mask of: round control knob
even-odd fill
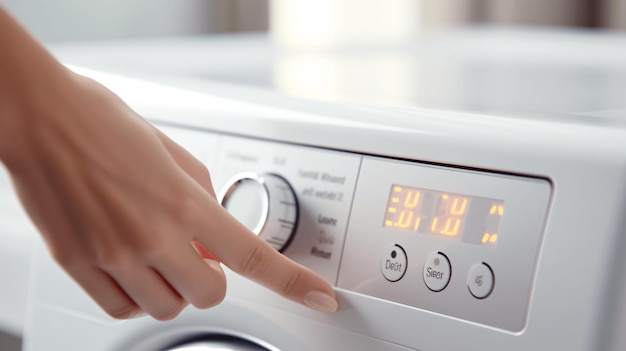
[[[236,175],[228,181],[220,197],[221,204],[227,211],[253,232],[261,237],[274,248],[281,252],[289,245],[296,227],[298,219],[298,203],[293,190],[285,179],[275,174],[259,174],[247,172]]]

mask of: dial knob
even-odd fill
[[[277,250],[281,252],[289,245],[296,227],[298,219],[298,204],[293,189],[285,179],[278,175],[268,173],[259,175],[255,173],[246,172],[237,175],[229,180],[224,188],[220,197],[222,206],[232,215],[249,229],[259,236]]]

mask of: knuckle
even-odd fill
[[[253,279],[261,276],[267,271],[269,264],[268,251],[261,245],[255,245],[240,266],[236,267],[236,272],[242,275]]]
[[[183,185],[177,189],[173,190],[167,204],[168,209],[172,214],[178,218],[185,218],[188,216],[188,212],[192,210],[197,207],[195,196]]]
[[[197,159],[194,165],[194,170],[193,170],[197,175],[205,180],[210,181],[211,178],[210,173],[207,167],[199,161]]]
[[[136,255],[139,259],[150,264],[154,264],[160,262],[169,261],[170,252],[176,243],[171,243],[171,240],[161,240],[150,243],[138,249]]]
[[[283,296],[288,297],[295,296],[298,290],[304,281],[304,277],[303,273],[299,270],[294,270],[290,275],[288,279],[286,279],[284,284],[280,287],[278,292]]]
[[[135,261],[134,257],[126,250],[120,248],[116,250],[100,250],[95,253],[95,257],[93,258],[97,266],[101,267],[106,271],[112,272],[113,271],[125,270],[134,265]]]
[[[174,228],[178,229],[179,225],[186,227],[202,218],[201,214],[203,210],[198,201],[197,196],[185,188],[173,191],[164,203],[163,213],[165,213],[165,216],[159,215],[154,221],[157,225],[156,229],[161,231]],[[164,233],[168,235],[172,233]]]
[[[189,191],[187,191],[182,183],[178,182],[170,185],[166,188],[155,189],[151,189],[152,193],[151,196],[152,206],[142,209],[141,213],[142,217],[136,224],[138,229],[147,231],[154,230],[158,230],[172,225],[172,221],[184,216],[187,209],[190,196]]]

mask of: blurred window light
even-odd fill
[[[294,49],[325,49],[343,47],[390,45],[406,43],[428,30],[477,24],[487,24],[511,26],[557,26],[620,29],[626,29],[626,0],[424,0],[415,1],[411,0],[378,1],[374,0],[344,0],[340,1],[324,0],[313,1],[303,0],[272,0],[271,5],[270,27],[273,39],[280,47]]]
[[[418,2],[410,0],[381,1],[375,0],[344,0],[340,1],[326,0],[311,1],[291,0],[274,0],[271,4],[271,16],[270,27],[273,39],[279,46],[297,49],[323,49],[350,46],[389,44],[402,44],[413,38],[417,30],[419,10]]]

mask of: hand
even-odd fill
[[[159,320],[174,318],[189,303],[199,308],[207,308],[222,302],[226,289],[226,279],[219,262],[285,297],[318,310],[332,312],[338,308],[333,290],[321,277],[281,255],[235,220],[216,201],[207,169],[183,149],[137,115],[116,96],[95,81],[67,72],[51,88],[30,101],[37,100],[20,109],[20,130],[19,157],[12,156],[7,164],[22,203],[41,233],[53,257],[78,284],[112,317],[123,319],[146,313]]]

